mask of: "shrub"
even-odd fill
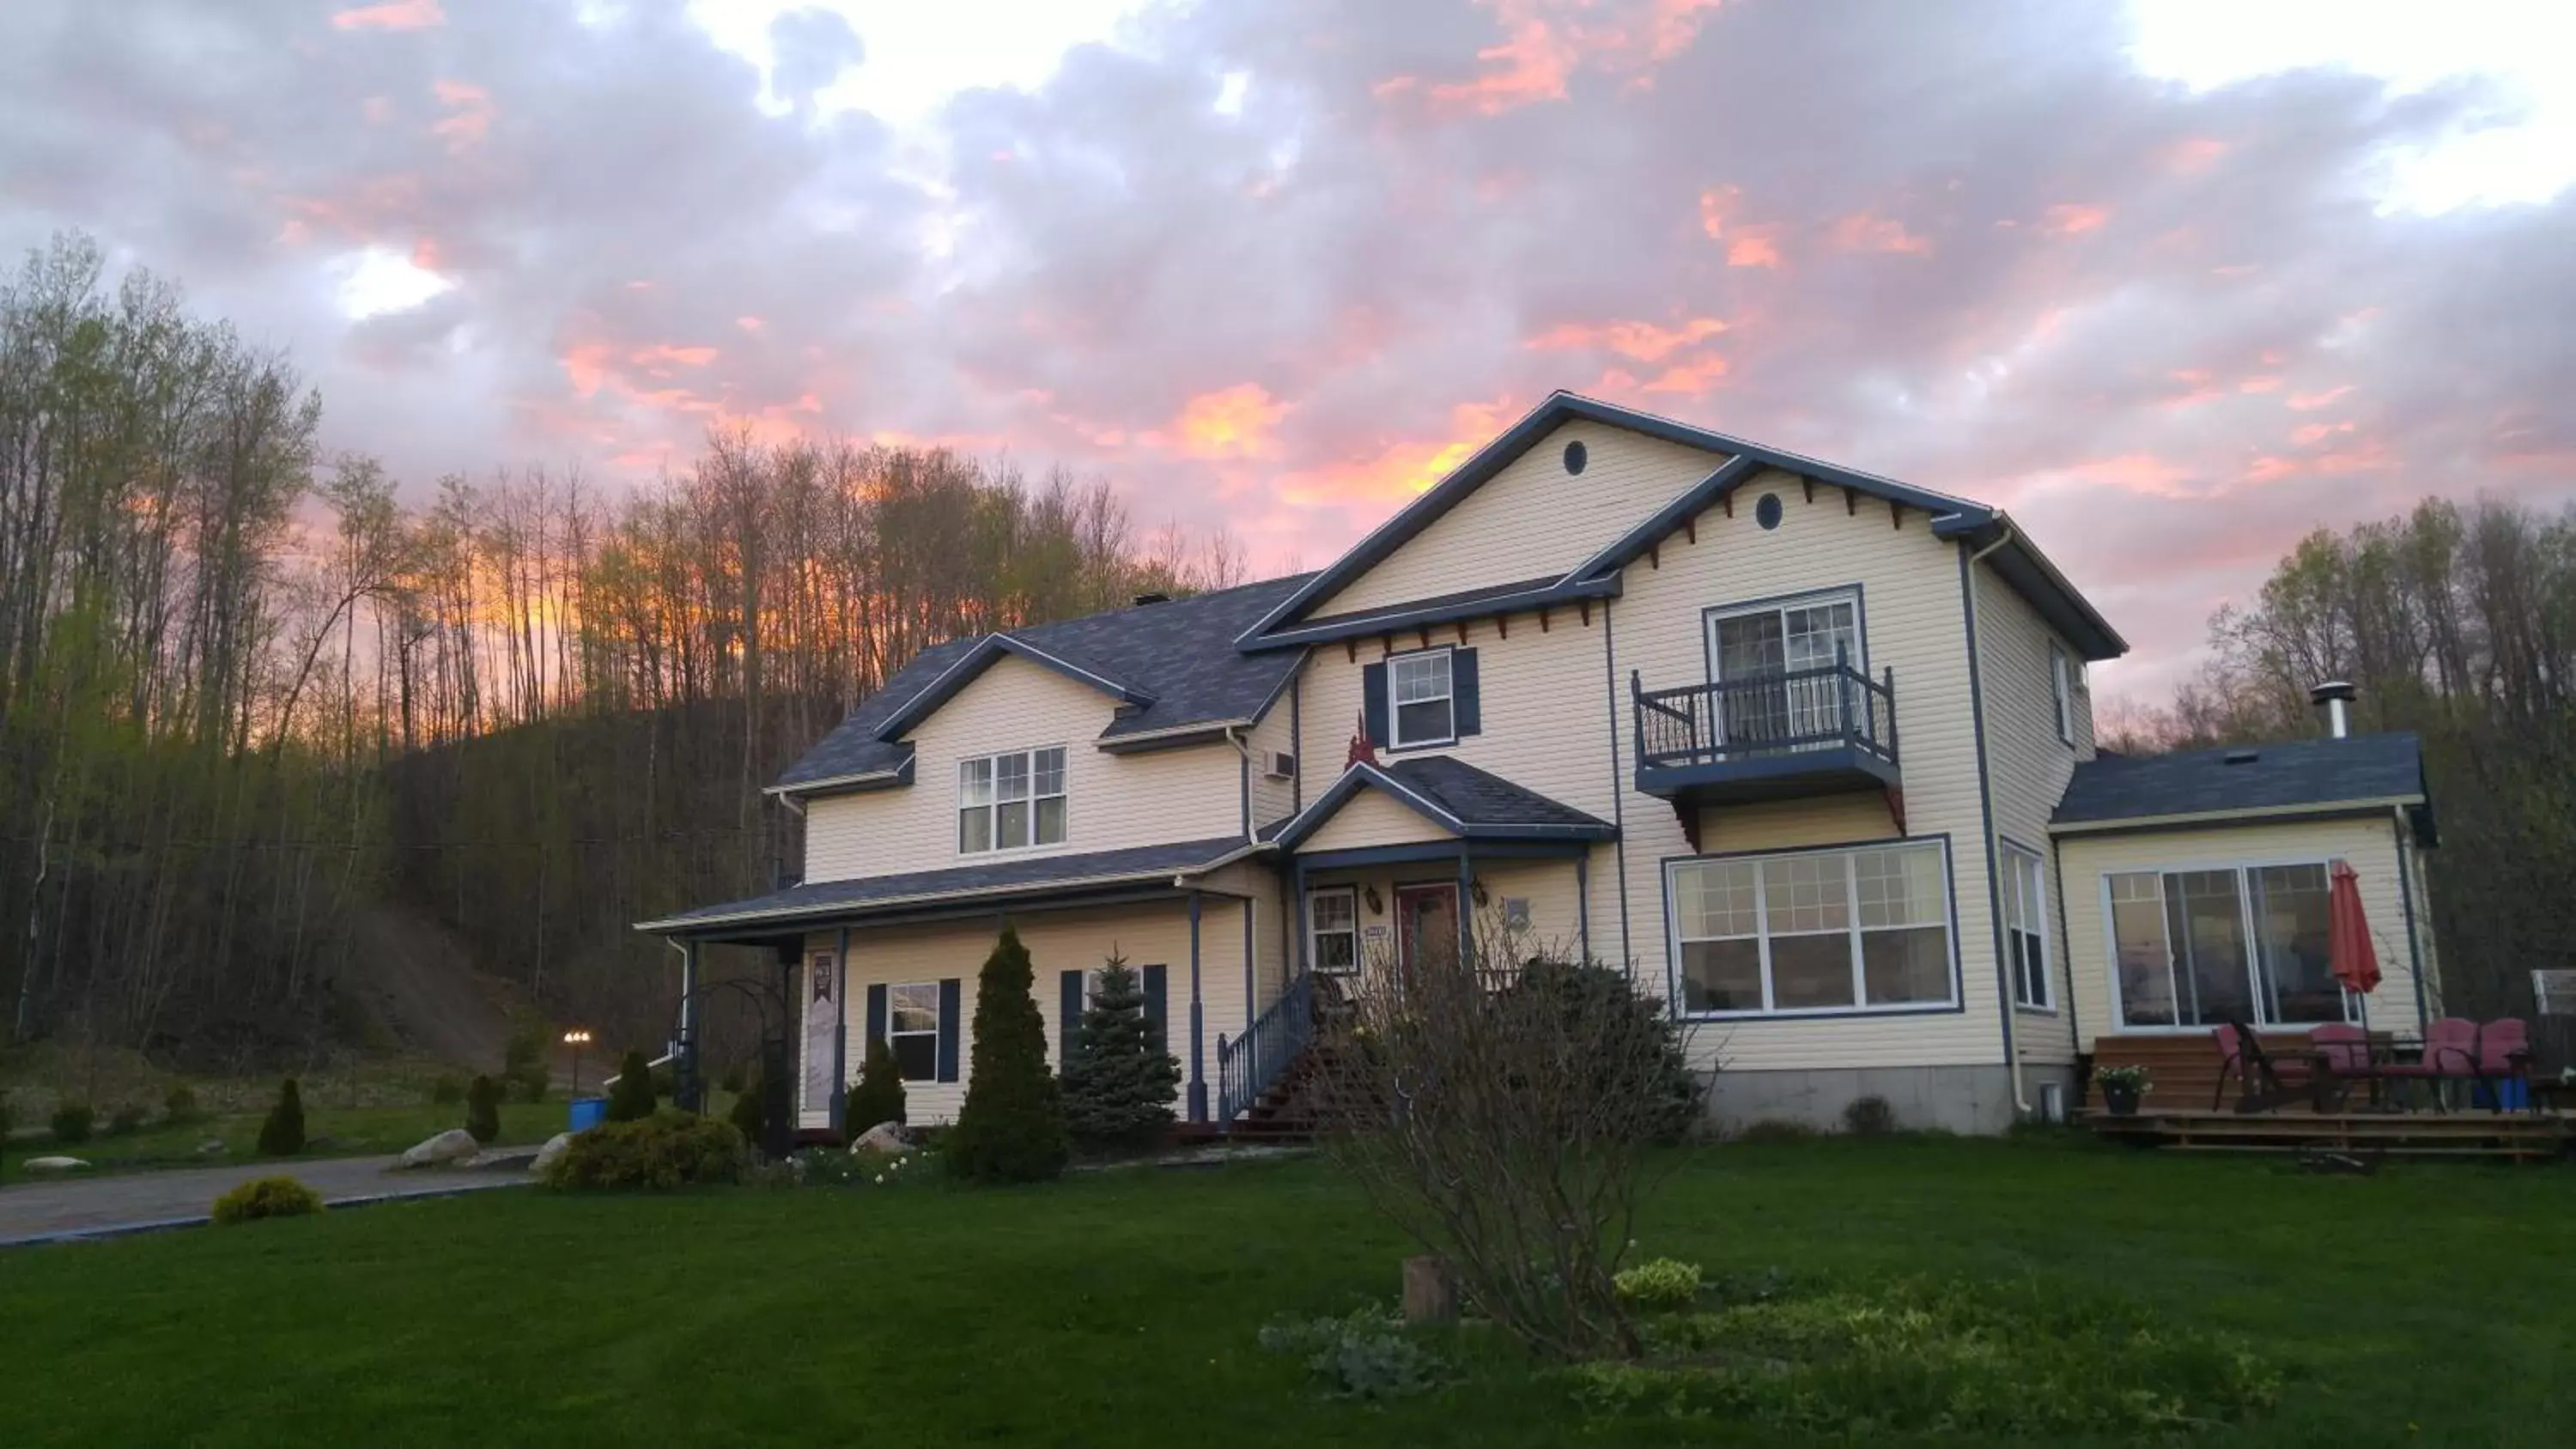
[[[1789,1119],[1765,1118],[1751,1122],[1737,1131],[1733,1140],[1744,1145],[1782,1145],[1806,1142],[1819,1135],[1815,1128],[1805,1123]]]
[[[128,1103],[119,1106],[111,1116],[107,1134],[112,1137],[128,1136],[142,1129],[148,1116],[146,1109],[137,1104]]]
[[[467,1090],[466,1084],[459,1078],[453,1075],[442,1075],[433,1080],[430,1093],[432,1105],[451,1106],[464,1102]]]
[[[468,1089],[464,1128],[478,1143],[491,1144],[500,1134],[499,1108],[502,1098],[502,1087],[488,1076],[476,1075]]]
[[[735,1096],[728,1113],[728,1120],[748,1144],[756,1147],[767,1143],[766,1083],[755,1079],[750,1083],[737,1086]],[[735,1079],[740,1082],[738,1072]]]
[[[50,1120],[50,1130],[54,1141],[61,1144],[77,1144],[87,1141],[92,1134],[95,1116],[93,1108],[86,1103],[68,1101],[58,1105]]]
[[[182,1083],[169,1088],[163,1100],[163,1113],[165,1125],[184,1126],[203,1120],[204,1114],[192,1089]]]
[[[257,1151],[264,1156],[292,1156],[301,1152],[305,1144],[305,1124],[298,1083],[291,1076],[282,1082],[279,1099],[264,1121],[257,1139]]]
[[[1072,1138],[1093,1146],[1132,1146],[1150,1143],[1174,1122],[1173,1105],[1181,1079],[1180,1065],[1167,1049],[1160,1028],[1145,1014],[1145,1000],[1138,974],[1114,953],[1105,962],[1076,1030],[1062,1080],[1065,1119]]]
[[[728,1094],[740,1096],[745,1090],[747,1078],[746,1067],[741,1062],[737,1061],[726,1068],[717,1083],[718,1089]]]
[[[1702,1273],[1698,1265],[1670,1259],[1657,1259],[1620,1271],[1613,1281],[1621,1300],[1641,1310],[1652,1312],[1671,1311],[1689,1307],[1697,1301],[1702,1285]]]
[[[1265,1352],[1303,1354],[1308,1369],[1336,1398],[1387,1399],[1418,1394],[1437,1387],[1447,1374],[1443,1361],[1403,1334],[1402,1319],[1382,1308],[1364,1308],[1342,1318],[1281,1319],[1261,1328],[1258,1341]]]
[[[623,1059],[617,1081],[611,1089],[606,1114],[609,1121],[618,1122],[643,1120],[655,1114],[658,1102],[653,1077],[646,1057],[642,1049],[629,1049]]]
[[[237,1186],[218,1197],[212,1205],[212,1219],[216,1224],[226,1225],[266,1218],[302,1216],[324,1213],[326,1207],[318,1193],[294,1178],[281,1175],[257,1179]]]
[[[905,1088],[900,1068],[886,1040],[880,1038],[867,1044],[859,1077],[846,1102],[845,1121],[858,1133],[885,1122],[904,1123],[906,1116]]]
[[[1883,1096],[1865,1095],[1848,1102],[1842,1112],[1844,1130],[1854,1136],[1875,1136],[1891,1134],[1897,1130],[1897,1120],[1892,1107]]]
[[[1033,1182],[1059,1177],[1070,1154],[1059,1087],[1048,1067],[1044,1025],[1032,994],[1032,962],[1013,928],[1005,925],[980,975],[978,1000],[972,1023],[973,1040],[970,1084],[947,1147],[948,1161],[965,1180],[990,1183]]]
[[[732,1125],[676,1111],[662,1111],[641,1119],[614,1121],[575,1136],[545,1177],[549,1186],[568,1189],[667,1189],[689,1184],[741,1182],[749,1159],[747,1143]]]

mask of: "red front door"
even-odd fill
[[[1420,966],[1434,962],[1454,963],[1457,959],[1460,937],[1457,887],[1452,883],[1396,887],[1395,896],[1398,920],[1399,972],[1409,979]]]

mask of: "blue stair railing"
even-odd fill
[[[1228,1127],[1272,1088],[1313,1038],[1313,977],[1304,973],[1293,978],[1279,997],[1238,1037],[1219,1036],[1217,1047],[1219,1082],[1219,1124]]]

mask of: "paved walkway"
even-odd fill
[[[244,1181],[284,1173],[301,1180],[333,1204],[390,1196],[429,1196],[528,1183],[525,1170],[445,1170],[388,1172],[396,1157],[376,1156],[285,1163],[246,1162],[215,1167],[150,1171],[92,1178],[22,1179],[13,1170],[11,1182],[0,1186],[0,1246],[61,1237],[109,1233],[204,1222],[215,1197]]]

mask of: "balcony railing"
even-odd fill
[[[1709,683],[1648,692],[1633,672],[1631,682],[1638,784],[1649,793],[1670,796],[1685,790],[1764,785],[1743,797],[1896,781],[1897,748],[1892,671],[1877,680],[1844,664],[1804,669],[1765,672]]]

